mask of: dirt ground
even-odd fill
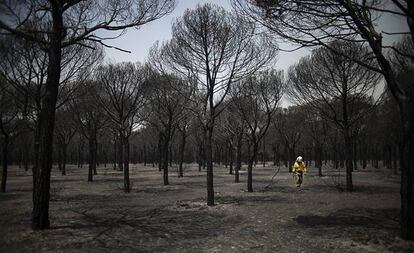
[[[74,166],[68,167],[66,176],[62,176],[55,168],[52,175],[50,210],[51,229],[46,231],[31,231],[30,225],[32,173],[14,167],[10,170],[8,193],[0,194],[0,252],[413,252],[414,243],[401,240],[398,236],[399,220],[399,176],[394,176],[387,170],[366,169],[354,172],[355,193],[340,192],[333,184],[338,172],[325,170],[325,177],[319,178],[315,169],[306,175],[304,185],[299,190],[294,186],[292,176],[282,167],[269,187],[272,177],[279,168],[258,166],[254,168],[254,193],[245,192],[246,184],[246,173],[241,174],[241,183],[233,183],[234,178],[225,167],[215,167],[214,178],[216,205],[212,207],[206,206],[206,172],[199,172],[195,165],[186,165],[183,178],[178,178],[174,168],[170,169],[170,186],[162,186],[162,175],[157,169],[150,166],[134,165],[131,170],[132,193],[122,193],[122,172],[100,167],[92,183],[87,183],[87,168],[79,169]]]

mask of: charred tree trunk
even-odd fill
[[[354,141],[353,148],[353,170],[357,170],[358,166],[357,168],[357,159],[358,161],[357,157],[358,159],[357,154],[358,156],[357,151],[358,151],[357,146],[357,141]]]
[[[401,222],[400,220],[401,228],[401,237],[407,240],[414,240],[414,167],[411,159],[414,157],[414,105],[411,99],[407,99],[407,101],[401,102],[400,107],[402,118],[402,129],[403,127],[400,153],[401,179]]]
[[[213,120],[212,118],[210,124],[208,127],[207,136],[206,134],[205,151],[207,167],[207,205],[210,206],[214,205],[214,193],[213,172],[213,160],[212,147],[213,127]]]
[[[172,147],[169,145],[168,149],[169,153],[169,158],[168,156],[169,160],[169,164],[171,168],[172,167],[173,157]]]
[[[170,141],[170,130],[168,129],[166,129],[164,133],[161,135],[163,136],[162,138],[163,142],[161,144],[161,157],[160,161],[161,165],[161,169],[163,170],[163,181],[164,185],[169,185],[168,173],[169,169],[168,167],[170,160],[171,153],[169,145]]]
[[[2,155],[2,174],[1,187],[0,192],[6,192],[6,187],[8,171],[8,158],[9,140],[9,136],[6,134],[3,135]]]
[[[163,152],[162,148],[163,142],[163,136],[161,132],[159,133],[158,146],[157,144],[158,150],[158,168],[161,173],[162,170],[162,160]]]
[[[89,135],[88,146],[89,144],[89,158],[88,177],[88,182],[92,182],[93,180],[93,176],[96,164],[96,142],[95,144],[96,138],[94,138],[94,134],[95,135],[91,129],[91,131]]]
[[[229,174],[233,175],[231,174],[233,174],[233,170],[234,156],[234,152],[232,144],[229,144],[229,151],[228,149],[229,155]]]
[[[94,134],[94,140],[95,138],[94,142],[95,146],[94,151],[94,162],[93,171],[94,175],[95,175],[99,174],[97,172],[97,167],[99,163],[98,160],[98,144],[96,132],[96,128],[94,131],[95,136]]]
[[[344,129],[345,152],[345,156],[346,176],[346,190],[350,192],[353,191],[352,173],[353,169],[353,146],[350,135],[349,136],[349,131],[346,127],[346,129]]]
[[[238,136],[237,143],[237,151],[236,158],[235,175],[235,183],[239,183],[239,172],[241,168],[242,154],[242,143],[243,135],[241,132]]]
[[[47,71],[47,77],[44,96],[42,100],[42,108],[40,112],[39,123],[39,145],[38,156],[36,161],[35,172],[33,176],[34,187],[33,192],[32,229],[46,229],[50,228],[49,213],[50,185],[50,179],[52,166],[53,138],[56,105],[60,80],[61,64],[61,58],[62,52],[61,46],[63,23],[61,9],[57,6],[53,6],[52,13],[53,20],[52,25],[51,42],[49,47],[48,56],[49,61]]]
[[[252,140],[252,145],[253,145],[251,154],[249,154],[248,171],[247,190],[249,192],[253,192],[252,179],[252,170],[253,164],[256,159],[258,150],[258,144],[254,137],[254,140]]]
[[[185,149],[186,141],[186,128],[184,127],[182,131],[180,146],[179,151],[179,177],[183,177],[183,165]]]
[[[123,171],[124,165],[124,152],[125,142],[124,136],[122,132],[122,130],[120,130],[119,133],[118,154],[118,167],[119,171]]]
[[[129,168],[130,156],[130,152],[129,141],[128,136],[123,136],[122,139],[123,139],[122,144],[123,142],[123,156],[122,154],[123,161],[122,159],[123,163],[124,185],[124,192],[129,193],[131,189],[130,188]]]

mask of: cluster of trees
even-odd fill
[[[248,16],[264,26],[271,33],[300,47],[311,47],[320,46],[331,51],[337,56],[343,57],[381,75],[385,81],[388,89],[398,106],[400,118],[401,130],[399,155],[402,169],[401,182],[401,236],[406,239],[414,239],[414,169],[410,161],[414,154],[414,105],[412,84],[408,84],[413,72],[414,14],[414,2],[409,0],[375,1],[359,1],[339,0],[317,1],[289,0],[233,0],[234,7],[240,15]],[[367,53],[375,62],[363,60],[347,54],[332,45],[334,40],[359,46],[367,46]],[[377,25],[381,15],[405,20],[407,29],[401,27],[401,31],[386,31]],[[385,42],[385,37],[392,36],[406,36],[405,40],[397,45],[391,45]],[[347,175],[349,189],[351,177]],[[341,122],[344,134],[346,126]],[[350,162],[348,162],[348,169],[349,173]]]
[[[13,162],[33,171],[33,202],[32,225],[35,230],[49,228],[49,195],[52,164],[56,163],[63,176],[70,171],[66,171],[66,163],[76,163],[81,167],[86,159],[89,166],[87,181],[92,181],[98,164],[113,163],[113,168],[123,171],[125,193],[131,190],[129,175],[130,163],[156,164],[163,175],[163,184],[168,186],[169,168],[176,162],[178,177],[184,177],[184,162],[198,162],[200,172],[204,168],[207,172],[207,205],[214,205],[214,163],[224,163],[238,183],[243,161],[247,166],[247,191],[253,192],[253,169],[260,160],[265,165],[271,159],[276,166],[282,163],[289,169],[297,154],[303,154],[308,163],[315,163],[319,176],[323,175],[322,164],[330,160],[335,168],[346,167],[346,190],[353,191],[352,171],[370,163],[377,168],[380,160],[395,172],[402,170],[402,237],[413,240],[414,233],[413,170],[408,159],[413,157],[413,97],[411,83],[413,72],[413,30],[396,45],[384,46],[375,26],[375,15],[382,13],[407,17],[409,28],[413,29],[413,5],[402,1],[392,1],[398,10],[391,10],[379,1],[257,1],[233,0],[235,13],[207,3],[185,13],[172,24],[172,39],[163,43],[156,43],[150,50],[148,62],[144,64],[122,63],[113,64],[103,63],[103,48],[111,47],[106,40],[121,36],[126,29],[140,26],[170,13],[176,4],[171,0],[101,1],[50,1],[43,3],[28,1],[1,1],[0,9],[4,14],[0,21],[1,38],[0,89],[0,125],[2,145],[2,192],[6,191],[7,165]],[[277,36],[301,46],[318,47],[290,68],[287,74],[272,68],[277,55]],[[287,109],[277,106],[284,93],[297,104]],[[383,93],[380,87],[383,79],[389,88]],[[396,118],[397,113],[401,115],[401,124]]]

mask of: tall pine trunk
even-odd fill
[[[2,156],[2,175],[0,192],[6,192],[6,188],[8,169],[8,158],[9,140],[9,136],[5,134],[3,136]]]
[[[130,190],[130,185],[129,168],[130,154],[129,141],[128,136],[123,136],[123,142],[122,140],[123,146],[123,152],[122,159],[123,157],[123,162],[124,186],[124,191],[127,193],[129,193],[131,189]]]
[[[161,168],[163,171],[163,181],[164,185],[169,185],[168,173],[168,166],[170,153],[169,150],[169,136],[168,129],[163,135],[161,147],[161,158],[160,160]]]
[[[52,11],[53,22],[52,26],[51,41],[48,56],[49,61],[47,71],[47,77],[44,96],[42,100],[42,108],[40,112],[39,123],[39,145],[38,156],[35,162],[35,172],[33,175],[33,181],[34,185],[33,194],[32,225],[33,230],[50,228],[49,213],[50,185],[50,181],[52,165],[53,141],[53,137],[55,118],[55,114],[61,68],[61,40],[63,24],[61,10],[55,6]]]
[[[345,157],[346,177],[346,190],[350,192],[353,191],[352,173],[353,169],[353,146],[350,135],[349,134],[349,129],[345,128],[347,129],[344,129],[345,152]]]
[[[234,158],[234,149],[231,143],[229,146],[229,147],[229,174],[233,174],[233,170]]]
[[[403,130],[400,153],[401,179],[401,188],[400,192],[401,196],[401,218],[400,222],[401,226],[401,237],[408,240],[414,240],[414,168],[412,160],[414,156],[414,105],[411,99],[407,99],[407,101],[403,101],[400,105],[401,115],[405,115],[402,118],[402,126]]]
[[[255,161],[257,156],[258,148],[258,144],[254,137],[251,144],[253,145],[250,155],[250,151],[249,154],[248,169],[248,173],[247,188],[248,192],[253,192],[253,188],[252,183],[253,182],[252,175],[253,164]]]
[[[186,131],[185,126],[182,132],[180,147],[179,152],[179,177],[183,177],[183,168],[184,154],[186,142]]]
[[[94,159],[93,174],[95,175],[99,174],[97,172],[97,167],[99,163],[98,156],[98,149],[97,132],[95,128],[94,131],[94,140],[95,138],[94,143],[95,147],[94,148]]]
[[[242,152],[242,141],[243,135],[241,132],[238,136],[237,143],[237,151],[236,158],[235,175],[235,183],[239,183],[239,172],[241,168]]]
[[[162,160],[163,152],[162,148],[163,142],[163,136],[161,132],[159,134],[158,144],[157,148],[158,146],[158,168],[161,173],[162,170]]]
[[[214,205],[214,196],[213,175],[213,159],[212,148],[213,122],[210,122],[210,124],[207,131],[205,145],[205,154],[207,166],[207,205],[210,206]],[[211,121],[213,121],[212,118]]]
[[[96,139],[95,135],[92,130],[89,135],[89,159],[88,178],[88,182],[92,182],[93,180],[94,171],[96,166]]]

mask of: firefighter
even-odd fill
[[[298,156],[294,164],[293,165],[292,172],[295,173],[296,177],[296,186],[299,187],[300,187],[303,181],[303,175],[304,171],[306,174],[307,170],[307,169],[303,160],[301,156]]]

